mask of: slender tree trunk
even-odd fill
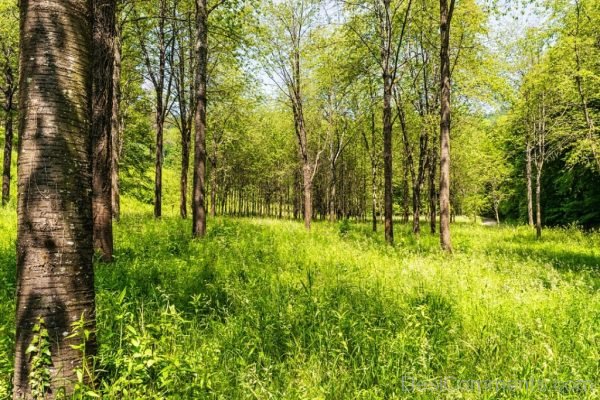
[[[93,58],[92,137],[92,180],[93,192],[92,196],[94,248],[99,251],[104,262],[112,262],[113,254],[112,207],[112,177],[111,173],[112,159],[112,145],[111,130],[113,99],[113,84],[115,21],[116,0],[93,0]]]
[[[197,70],[196,82],[197,88],[196,96],[195,127],[194,177],[193,188],[193,237],[204,237],[206,233],[205,187],[206,161],[206,115],[207,91],[208,36],[207,28],[208,18],[207,0],[196,0],[196,48]]]
[[[90,335],[84,339],[86,355],[91,356],[96,353],[93,250],[91,138],[92,70],[92,2],[80,0],[36,1],[24,0],[20,2],[21,21],[20,32],[21,41],[19,99],[20,132],[18,170],[18,200],[16,340],[13,399],[32,399],[29,377],[37,350],[26,350],[39,334],[33,330],[36,323],[48,330],[47,342],[49,362],[39,367],[49,370],[49,386],[43,395],[44,399],[54,399],[63,388],[69,398],[77,381],[76,370],[82,366],[82,353],[73,346],[82,344],[82,337],[69,337],[73,322],[83,318]]]
[[[430,230],[431,234],[436,234],[437,216],[437,202],[436,179],[437,159],[436,154],[435,147],[433,144],[430,152],[429,167],[429,194]]]
[[[188,187],[188,173],[189,169],[190,147],[190,142],[191,136],[190,127],[185,123],[183,123],[181,136],[182,142],[182,156],[180,176],[180,217],[186,220],[187,216],[187,199],[188,195],[187,191]]]
[[[377,169],[374,163],[371,167],[372,173],[371,172],[372,196],[372,231],[377,233]]]
[[[303,183],[304,205],[304,224],[306,229],[311,230],[312,209],[312,169],[309,163],[306,162],[303,167]]]
[[[154,205],[154,218],[161,218],[162,214],[162,176],[163,154],[163,132],[164,128],[163,111],[163,104],[162,95],[157,96],[156,116],[156,143],[155,166],[155,182]]]
[[[391,73],[388,69],[384,74],[384,95],[383,118],[383,136],[384,146],[383,150],[384,168],[384,213],[385,239],[389,244],[393,244],[394,240],[393,223],[393,207],[392,184],[392,176],[393,172],[392,165],[392,111],[391,107],[392,89],[392,81]]]
[[[441,120],[440,125],[441,137],[440,144],[441,148],[440,167],[440,238],[442,249],[448,252],[452,252],[450,229],[450,141],[451,117],[451,106],[450,102],[451,92],[449,47],[450,45],[450,29],[452,16],[454,8],[454,0],[450,0],[450,7],[447,0],[440,0],[440,23],[441,45],[440,55],[441,65]]]
[[[528,139],[526,150],[526,175],[527,197],[528,219],[529,226],[534,226],[533,205],[532,179],[532,149],[530,141]]]
[[[5,123],[5,139],[3,163],[2,194],[2,205],[4,206],[9,203],[10,197],[11,165],[13,140],[13,89],[9,88],[7,92],[5,107],[6,118]],[[12,71],[9,67],[5,73],[5,77],[8,81],[6,85],[13,86],[13,80]]]
[[[121,39],[119,25],[115,23],[115,40],[113,46],[114,57],[113,82],[112,114],[111,119],[111,196],[111,205],[113,217],[116,221],[120,220],[120,199],[119,176],[119,161],[121,150],[121,145],[122,129],[120,108],[121,96]]]
[[[217,185],[217,155],[215,150],[211,159],[211,207],[210,214],[213,219],[216,215],[216,209],[215,205],[216,201]]]
[[[336,167],[335,163],[331,163],[331,175],[330,196],[329,200],[330,218],[330,222],[335,222],[337,217],[336,202],[336,188],[337,182]]]
[[[494,209],[496,222],[498,226],[500,225],[499,208],[499,203],[495,198],[494,203]]]
[[[541,201],[541,180],[542,176],[541,172],[541,168],[538,168],[536,179],[536,237],[539,239],[542,235],[542,222]]]
[[[413,232],[416,236],[420,234],[420,216],[421,212],[420,208],[421,198],[420,188],[418,184],[413,185]]]
[[[187,207],[188,189],[188,183],[192,121],[190,117],[191,111],[191,106],[194,88],[189,86],[189,97],[186,91],[188,85],[188,81],[187,61],[185,56],[188,51],[192,52],[191,46],[183,39],[176,20],[173,24],[174,35],[177,37],[178,46],[177,53],[178,57],[177,62],[172,58],[170,58],[171,68],[178,71],[175,80],[179,110],[179,114],[178,118],[181,137],[181,143],[182,155],[180,175],[180,198],[179,205],[181,218],[186,220],[188,213]],[[190,69],[193,73],[193,52],[189,57]],[[190,33],[191,28],[185,33]],[[191,27],[191,21],[187,22]]]

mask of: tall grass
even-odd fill
[[[115,264],[97,264],[98,333],[101,347],[95,366],[99,384],[92,392],[108,399],[477,399],[600,399],[600,234],[585,234],[574,229],[547,230],[539,242],[527,227],[486,227],[470,224],[454,224],[455,255],[447,256],[439,252],[438,238],[427,234],[415,239],[404,225],[398,228],[398,244],[392,248],[383,242],[381,233],[373,234],[368,225],[316,223],[310,235],[299,222],[273,220],[220,218],[210,221],[206,239],[190,241],[190,223],[171,216],[153,221],[149,208],[126,200],[124,218],[115,226],[117,254]],[[14,211],[0,211],[0,397],[8,395],[14,334],[15,234]],[[594,383],[595,389],[575,391],[572,386],[546,387],[546,391],[527,389],[515,382],[533,380],[553,384],[578,380]],[[515,385],[478,390],[477,382],[487,380]],[[444,377],[448,385],[434,390]]]

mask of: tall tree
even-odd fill
[[[0,90],[3,96],[3,101],[2,108],[4,112],[4,129],[5,137],[2,176],[2,206],[6,205],[10,199],[11,169],[13,142],[14,119],[16,107],[15,96],[17,89],[17,80],[15,76],[17,72],[18,45],[18,32],[15,28],[18,24],[18,11],[16,3],[2,3],[0,6],[0,18],[5,22],[0,29]]]
[[[195,83],[196,87],[195,92],[195,107],[194,120],[195,130],[194,153],[193,182],[192,215],[192,233],[193,237],[204,237],[206,233],[206,203],[205,196],[206,160],[207,159],[206,144],[206,118],[207,96],[208,52],[208,19],[210,11],[207,4],[207,0],[196,0],[196,31],[195,42],[196,74]]]
[[[92,185],[93,225],[94,245],[95,249],[100,251],[102,260],[106,262],[112,261],[113,254],[112,209],[112,168],[113,160],[111,127],[112,129],[113,93],[114,47],[116,0],[93,0],[93,66],[92,129]]]
[[[440,211],[440,237],[442,249],[448,252],[452,252],[451,236],[450,231],[450,140],[451,118],[451,89],[450,44],[450,30],[455,4],[455,0],[440,0],[440,34],[441,38],[440,57],[440,69],[441,73],[440,92],[441,117],[440,128],[441,133],[440,138],[440,185],[439,189]]]
[[[313,213],[313,182],[318,169],[320,156],[323,150],[319,150],[314,156],[311,152],[311,144],[306,121],[303,70],[304,54],[309,31],[314,27],[316,17],[320,8],[320,2],[313,0],[291,0],[280,4],[271,3],[272,23],[271,36],[268,40],[272,42],[272,47],[268,47],[270,53],[268,71],[273,81],[284,95],[292,111],[294,126],[294,130],[298,144],[298,152],[302,173],[302,185],[305,229],[310,230]]]
[[[117,12],[115,18],[115,28],[113,46],[113,91],[111,117],[111,206],[113,218],[120,221],[120,196],[119,173],[119,166],[122,143],[122,133],[123,128],[121,106],[122,91],[121,86],[122,52],[122,26],[123,22],[119,17],[121,13]]]
[[[359,38],[362,43],[368,48],[371,55],[376,61],[381,69],[383,96],[382,118],[384,179],[384,218],[385,238],[388,243],[393,244],[394,239],[393,224],[393,188],[392,137],[393,123],[392,112],[393,86],[399,72],[401,51],[411,11],[412,0],[373,0],[365,4],[357,5],[349,4],[349,10],[356,16],[356,21],[352,21],[347,25]],[[365,9],[369,10],[367,21],[361,20]],[[373,43],[372,37],[376,37],[377,43]],[[375,27],[373,32],[371,27]]]
[[[20,126],[18,193],[17,282],[16,342],[14,380],[14,399],[33,398],[29,376],[36,367],[49,371],[48,386],[36,386],[37,398],[56,398],[63,387],[67,397],[72,392],[77,370],[82,364],[82,354],[76,345],[81,345],[81,338],[68,335],[72,323],[83,318],[91,335],[85,337],[86,355],[95,355],[95,308],[93,259],[91,162],[90,158],[91,140],[92,63],[92,2],[84,0],[37,1],[23,0],[20,4],[21,21],[20,34],[21,39],[19,108]],[[47,336],[34,331],[35,325],[48,332]],[[41,364],[32,363],[43,353]],[[31,347],[32,342],[39,345]]]
[[[154,195],[154,216],[159,219],[162,215],[162,186],[164,127],[166,119],[171,105],[174,74],[167,67],[175,63],[169,62],[174,56],[174,37],[169,20],[173,17],[171,0],[158,0],[158,4],[150,2],[138,11],[141,15],[134,19],[139,43],[147,75],[155,93],[155,109],[156,143]]]
[[[174,120],[180,132],[181,138],[181,159],[180,182],[180,202],[179,206],[181,218],[187,218],[188,212],[187,200],[188,196],[188,182],[191,138],[194,114],[194,72],[195,61],[193,41],[194,33],[194,23],[191,10],[184,8],[187,3],[178,2],[177,13],[172,22],[175,40],[175,57],[171,60],[175,63],[170,67],[175,77],[176,112],[174,114]]]

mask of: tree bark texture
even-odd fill
[[[32,327],[42,319],[47,330],[51,356],[50,371],[50,386],[44,398],[54,399],[62,388],[69,395],[77,378],[74,370],[82,365],[82,353],[71,346],[81,344],[81,339],[69,337],[72,323],[84,318],[90,331],[95,330],[95,311],[93,258],[91,157],[92,43],[92,2],[83,0],[32,1],[21,0],[20,5],[21,66],[19,92],[20,125],[18,193],[17,284],[16,340],[14,382],[14,399],[32,399],[29,378],[32,356],[26,352],[35,335]],[[85,346],[87,355],[96,354],[95,335],[91,334]]]

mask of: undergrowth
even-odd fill
[[[81,387],[79,398],[134,399],[596,399],[600,397],[600,234],[567,229],[546,230],[541,241],[526,227],[485,227],[472,224],[453,225],[455,253],[448,257],[439,251],[438,238],[425,233],[415,239],[407,226],[397,226],[397,246],[389,248],[367,223],[315,223],[312,233],[306,233],[299,222],[258,219],[211,219],[206,239],[190,241],[190,223],[171,216],[154,221],[148,208],[131,203],[121,221],[116,224],[116,262],[96,265],[99,353],[91,368],[97,382],[95,388]],[[14,337],[15,237],[14,209],[0,213],[0,398],[9,398]],[[546,383],[544,390],[523,387],[522,381]],[[573,381],[587,381],[596,387],[580,390]],[[492,381],[506,386],[481,388],[482,381]]]

